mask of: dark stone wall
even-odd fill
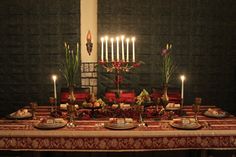
[[[167,43],[173,43],[173,51],[178,68],[173,79],[170,84],[171,86],[180,87],[179,74],[185,74],[187,78],[185,92],[187,104],[192,104],[194,97],[199,96],[203,98],[203,103],[208,104],[213,104],[218,105],[228,110],[235,111],[235,95],[236,87],[235,83],[236,79],[235,75],[236,69],[235,36],[236,20],[236,0],[230,0],[224,1],[222,0],[118,0],[98,0],[98,38],[105,34],[112,35],[120,34],[131,35],[135,35],[137,39],[137,45],[136,47],[138,60],[141,60],[147,63],[126,76],[126,80],[125,84],[135,88],[139,91],[144,87],[150,91],[151,87],[161,87],[160,64],[160,50]],[[107,87],[112,85],[113,74],[109,74],[100,68],[101,73],[99,76],[99,85],[101,93]]]
[[[44,104],[47,103],[49,96],[53,96],[53,86],[51,76],[53,74],[59,74],[58,67],[64,56],[64,43],[65,41],[69,42],[75,46],[80,37],[80,1],[76,0],[2,0],[0,3],[0,70],[0,109],[1,113],[5,113],[26,105],[31,101],[36,101],[40,104]],[[58,90],[64,79],[59,77]]]

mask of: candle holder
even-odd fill
[[[123,78],[121,74],[122,72],[126,73],[133,69],[138,67],[142,64],[143,64],[145,63],[141,61],[137,62],[129,62],[119,61],[109,62],[103,61],[99,61],[99,63],[106,71],[107,72],[115,72],[115,87],[116,85],[118,96],[120,92],[120,86],[123,81]]]

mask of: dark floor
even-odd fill
[[[236,150],[229,150],[225,151],[221,150],[209,150],[205,151],[195,150],[175,151],[172,151],[168,150],[170,151],[140,152],[122,152],[118,153],[104,152],[36,152],[24,151],[26,152],[2,151],[0,153],[0,157],[157,157],[202,157],[236,157]]]

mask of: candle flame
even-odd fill
[[[117,35],[116,40],[119,41],[119,37]]]
[[[121,40],[123,40],[125,36],[123,35],[121,35]]]
[[[135,37],[131,37],[133,38],[130,40],[135,41]]]
[[[90,30],[89,30],[87,34],[87,40],[92,40],[92,36]]]
[[[180,78],[183,82],[185,80],[185,76],[183,75],[181,75]]]
[[[52,75],[52,78],[55,82],[57,80],[57,76],[56,75]]]
[[[114,38],[109,39],[111,40],[112,43],[114,40]]]
[[[104,37],[101,37],[101,41],[103,42],[104,41]]]
[[[128,38],[126,40],[128,43],[130,39]]]
[[[108,40],[108,36],[105,36],[105,40]]]

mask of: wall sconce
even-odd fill
[[[89,30],[87,34],[87,39],[86,37],[87,42],[86,45],[88,54],[91,55],[93,46],[92,40],[92,36],[90,30]]]

